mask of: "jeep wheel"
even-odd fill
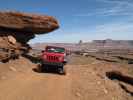
[[[8,59],[4,59],[3,58],[2,63],[6,63],[10,60]]]
[[[65,75],[66,73],[64,67],[60,67],[62,68],[58,68],[58,73],[62,75]]]
[[[43,65],[39,64],[37,70],[40,74],[42,71],[42,66]]]

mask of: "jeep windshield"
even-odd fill
[[[60,53],[64,53],[65,51],[65,49],[64,48],[56,47],[47,47],[46,50],[47,52]]]

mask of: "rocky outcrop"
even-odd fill
[[[27,43],[29,40],[34,38],[36,34],[45,34],[54,30],[60,27],[56,19],[50,16],[44,15],[40,15],[24,13],[16,12],[0,12],[0,60],[4,58],[10,58],[11,56],[12,55],[17,54],[17,55],[25,53],[29,51],[30,47]]]

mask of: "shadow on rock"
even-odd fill
[[[33,63],[37,64],[41,62],[41,61],[38,57],[30,56],[32,55],[23,54],[22,56],[28,59]]]

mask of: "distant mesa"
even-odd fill
[[[32,45],[32,47],[39,49],[43,49],[45,45],[54,45],[64,47],[69,49],[73,51],[85,50],[88,51],[92,50],[96,51],[94,50],[99,50],[104,49],[104,50],[108,49],[106,50],[111,49],[109,50],[115,49],[116,51],[119,50],[127,49],[128,50],[133,50],[133,40],[117,40],[107,39],[105,40],[94,40],[91,42],[83,42],[79,41],[76,45],[76,43],[39,43],[39,44],[37,43]]]

